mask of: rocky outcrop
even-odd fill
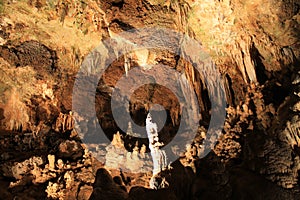
[[[40,70],[41,71],[50,71],[50,72],[56,68],[57,60],[55,53],[55,51],[53,51],[44,45],[40,43],[37,41],[26,41],[18,46],[11,48],[9,48],[5,46],[1,46],[0,52],[3,58],[11,64],[17,67],[24,67],[28,65]]]
[[[122,200],[127,199],[128,195],[127,192],[122,189],[119,185],[115,184],[111,176],[107,170],[103,169],[99,169],[96,174],[96,179],[93,185],[93,192],[90,198],[90,200],[103,199],[115,199]]]
[[[28,144],[23,141],[27,141],[19,137],[18,146],[21,149],[15,149],[16,154],[12,157],[3,153],[1,155],[0,169],[2,174],[1,179],[1,183],[9,183],[6,187],[6,194],[8,199],[19,198],[29,199],[32,198],[45,198],[64,199],[68,198],[75,199],[80,196],[84,199],[88,199],[92,192],[93,188],[91,186],[95,179],[92,166],[93,160],[89,151],[82,152],[83,149],[79,143],[73,140],[64,140],[56,136],[56,140],[50,140],[56,135],[51,135],[50,138],[47,134],[44,139],[37,137],[33,139],[31,149],[22,153],[23,149],[27,148]],[[10,141],[6,141],[6,150],[11,149],[15,144]],[[40,143],[36,144],[37,141],[43,141],[43,144]],[[56,154],[47,154],[48,151]],[[35,191],[37,187],[41,191]],[[40,148],[35,149],[36,145]],[[28,159],[22,160],[27,157],[30,157]],[[38,156],[31,156],[30,154]],[[29,193],[28,191],[33,191]]]

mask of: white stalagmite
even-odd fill
[[[166,169],[167,167],[167,159],[165,151],[160,149],[163,145],[163,143],[159,142],[157,127],[157,124],[152,121],[152,117],[150,113],[148,113],[146,120],[146,129],[149,141],[149,149],[150,149],[153,162],[153,173],[152,177],[150,181],[150,187],[153,189],[158,189],[157,182],[156,184],[155,178],[159,172]]]
[[[133,132],[132,125],[130,121],[128,122],[128,126],[126,134],[134,137],[141,137],[141,135],[137,133]]]

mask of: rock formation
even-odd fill
[[[155,179],[158,179],[158,175],[159,173],[167,168],[167,159],[166,152],[159,148],[162,148],[164,144],[159,141],[157,126],[158,125],[154,122],[150,113],[148,113],[146,120],[146,128],[149,141],[149,148],[150,150],[153,163],[153,167],[152,174],[153,172],[150,182],[150,188],[155,189],[167,187],[166,186],[161,184],[166,182],[164,181],[166,180],[160,181],[163,183],[160,183]],[[163,179],[165,178],[161,177],[159,178]]]
[[[106,148],[105,161],[105,165],[107,168],[114,169],[121,169],[124,171],[137,173],[138,172],[142,173],[143,172],[147,172],[152,164],[151,161],[143,148],[139,149],[137,145],[134,147],[132,152],[127,151],[125,147],[124,146],[124,142],[120,133],[118,132],[114,134],[112,142]]]
[[[300,199],[299,184],[300,158],[299,124],[300,100],[299,78],[300,48],[299,38],[300,26],[299,1],[251,0],[95,0],[44,0],[22,1],[7,0],[0,3],[0,198],[8,199],[149,199]],[[215,79],[215,74],[202,74],[197,72],[195,63],[190,63],[180,47],[175,53],[161,49],[152,48],[133,51],[122,55],[105,44],[101,53],[94,50],[100,42],[110,39],[118,44],[117,36],[123,31],[144,28],[167,28],[184,34],[198,41],[209,55],[224,83],[226,105],[226,117],[220,138],[214,137],[208,133],[213,109],[210,92]],[[181,125],[189,127],[186,121],[182,120],[182,106],[173,92],[173,88],[179,88],[187,100],[195,92],[196,100],[188,104],[193,109],[199,106],[200,114],[198,130],[192,142],[183,147],[175,146],[169,147],[177,157],[168,170],[163,170],[166,166],[162,145],[168,145],[176,135]],[[120,94],[116,99],[117,109],[125,110],[136,124],[142,127],[141,131],[131,130],[125,119],[125,130],[118,126],[114,119],[111,106],[112,94],[121,90],[130,91],[129,85],[141,83],[145,80],[153,82],[136,89],[129,98],[130,104],[125,108]],[[146,138],[147,133],[145,120],[152,104],[160,104],[166,111],[166,120],[157,119],[158,129],[153,136]],[[109,64],[93,91],[86,87],[78,88],[82,93],[76,98],[72,98],[73,89],[78,87],[74,84],[81,66],[88,66],[84,76],[87,85],[94,80],[101,66]],[[199,159],[205,147],[204,140],[210,143],[218,142],[206,157]],[[136,68],[141,69],[144,75],[137,79],[130,79],[130,71]],[[161,182],[166,183],[164,188],[157,191],[148,187],[153,171],[157,178],[152,184],[152,188],[162,187]],[[170,36],[168,47],[181,46],[181,42]],[[90,108],[82,115],[72,110],[76,103],[83,109]],[[170,69],[185,75],[186,79],[171,77]],[[114,87],[124,75],[129,80],[118,88]],[[180,139],[188,138],[192,133],[187,127]],[[172,84],[164,86],[155,83],[166,79]],[[157,79],[147,72],[156,69]],[[104,136],[95,129],[98,125],[102,127]],[[142,35],[138,40],[133,42],[126,38],[131,44],[143,41]],[[108,59],[108,54],[119,58],[112,61]],[[104,138],[112,143],[102,143],[98,138]],[[185,51],[194,52],[194,47],[190,46]],[[158,71],[154,65],[164,65]],[[198,118],[198,113],[190,117]],[[180,85],[175,84],[179,79]]]

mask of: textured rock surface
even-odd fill
[[[300,157],[299,108],[300,89],[299,72],[300,45],[299,40],[300,24],[299,1],[235,0],[126,0],[102,1],[94,0],[78,1],[43,0],[39,1],[1,1],[0,19],[0,197],[6,199],[100,199],[300,199],[299,184]],[[160,173],[169,184],[167,189],[157,191],[148,189],[151,173],[132,173],[139,168],[148,169],[151,164],[141,162],[149,151],[147,139],[136,138],[135,130],[127,134],[119,129],[113,118],[110,103],[112,91],[118,79],[135,66],[146,68],[148,64],[164,64],[180,72],[184,71],[196,94],[201,112],[200,128],[194,140],[172,165],[172,169]],[[111,141],[118,130],[123,137],[118,144],[100,144],[89,138],[97,138],[97,132],[91,132],[98,121],[88,115],[78,119],[77,113],[72,113],[72,92],[75,76],[83,60],[100,41],[132,28],[153,27],[159,26],[179,31],[201,42],[216,64],[223,78],[228,106],[223,132],[214,149],[207,157],[200,159],[203,139],[217,140],[206,134],[210,119],[211,106],[208,95],[208,87],[203,77],[188,63],[169,52],[153,49],[133,52],[113,62],[99,82],[95,99],[97,116],[106,135]],[[134,122],[144,126],[151,103],[160,104],[167,109],[167,120],[159,134],[160,140],[166,144],[171,141],[178,129],[181,117],[180,106],[174,94],[166,87],[146,85],[135,91],[131,98],[130,111]],[[159,70],[162,79],[170,77],[166,70]],[[89,148],[94,150],[93,156],[81,142],[84,138]],[[129,171],[119,171],[120,161]],[[170,39],[170,45],[179,42]],[[145,130],[137,134],[146,136]],[[108,169],[103,170],[105,161]],[[120,160],[116,160],[116,155],[121,156]],[[129,87],[125,83],[121,89]],[[152,77],[145,74],[144,79]],[[75,124],[71,117],[77,118]],[[172,151],[178,152],[175,146]],[[82,94],[82,99],[88,95]]]

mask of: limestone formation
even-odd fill
[[[165,151],[160,149],[163,145],[164,144],[159,141],[157,126],[157,124],[152,121],[152,117],[150,113],[148,113],[146,120],[146,128],[149,141],[149,150],[150,148],[153,164],[153,168],[152,173],[153,173],[152,177],[150,181],[150,188],[155,189],[156,189],[160,188],[156,180],[157,176],[159,173],[167,168],[167,157]],[[164,186],[160,187],[164,189]]]
[[[74,127],[74,123],[72,111],[70,111],[69,114],[66,114],[60,113],[57,119],[56,120],[55,127],[54,125],[54,130],[58,132],[63,132],[61,133],[68,131],[68,130],[72,130]]]
[[[79,158],[80,157],[82,157],[83,153],[83,148],[80,143],[73,140],[67,140],[59,144],[58,151],[58,156],[62,158],[70,158],[75,160]]]
[[[124,142],[120,133],[118,131],[114,136],[112,141],[111,144],[106,147],[105,164],[106,167],[112,169],[123,169],[123,170],[135,173],[140,172],[147,172],[150,168],[151,162],[149,162],[149,156],[145,154],[145,150],[144,148],[140,150],[139,151],[138,145],[134,147],[132,152],[128,152],[125,148],[124,146]]]
[[[151,199],[300,199],[299,184],[300,160],[299,130],[300,92],[299,60],[300,56],[299,39],[300,25],[299,1],[291,0],[276,1],[268,0],[117,0],[36,0],[30,1],[2,0],[0,6],[0,199],[79,199],[128,199],[132,200]],[[128,126],[128,131],[120,129],[111,112],[112,92],[118,89],[133,92],[128,98],[131,104],[125,109],[136,124],[144,127],[147,113],[153,104],[162,105],[166,111],[166,122],[157,118],[157,127],[135,133],[136,128]],[[143,48],[140,44],[154,45],[146,42],[147,35],[142,35],[139,28],[168,28],[196,40],[202,45],[204,53],[196,51],[192,46],[185,47],[183,38],[177,39],[170,34],[166,41],[158,39],[153,43],[161,45],[157,48]],[[207,130],[213,126],[211,115],[215,109],[211,102],[219,92],[215,78],[219,72],[227,94],[215,100],[226,99],[226,118],[220,138],[213,136]],[[166,161],[163,146],[172,142],[180,127],[185,129],[178,139],[185,139],[196,133],[194,140],[184,148],[177,144],[169,148],[179,159],[172,163],[172,169],[164,170]],[[197,120],[198,129],[191,134],[191,124],[181,116],[189,107],[193,112],[188,118]],[[189,63],[189,56],[184,54],[210,56],[210,62]],[[216,144],[206,157],[199,159],[207,146],[203,141]],[[134,38],[119,39],[118,35],[125,31],[138,36]],[[106,137],[114,139],[111,145],[93,139]],[[141,75],[135,79],[129,75],[136,68],[141,69]],[[82,75],[85,82],[82,88],[76,84],[78,75]],[[118,88],[115,86],[123,75],[129,79]],[[132,91],[130,85],[138,85],[147,81],[152,82]],[[216,66],[216,74],[209,70],[199,73],[197,69],[211,68]],[[123,109],[122,96],[117,96],[116,103]],[[129,46],[138,47],[138,50],[122,53]],[[96,129],[100,125],[106,135],[100,135]],[[83,112],[73,112],[74,105],[78,105]],[[75,89],[81,90],[77,98],[72,97]],[[170,70],[186,76],[172,76]],[[150,131],[150,138],[139,138]],[[87,88],[95,79],[97,86]],[[187,104],[179,102],[180,98],[186,98]],[[162,87],[158,82],[168,83]],[[173,93],[174,89],[179,89],[179,93]],[[78,74],[82,67],[87,69]],[[155,79],[150,72],[158,75]],[[112,39],[109,45],[106,39]],[[114,136],[118,130],[120,135]],[[168,51],[169,47],[175,51]]]
[[[140,137],[141,135],[137,133],[133,132],[132,127],[132,126],[131,122],[128,122],[128,126],[126,134],[134,137]]]
[[[48,158],[49,168],[50,170],[54,170],[55,168],[55,155],[50,155],[49,153]]]
[[[113,139],[110,145],[107,146],[106,149],[107,152],[105,158],[105,166],[109,168],[120,169],[118,168],[122,167],[125,162],[126,158],[125,155],[127,151],[124,146],[124,144],[121,138],[121,136],[119,132],[118,131],[115,135],[114,133]]]

